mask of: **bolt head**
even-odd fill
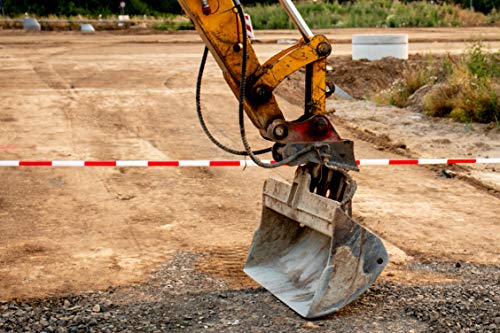
[[[258,102],[262,103],[267,101],[271,98],[272,94],[272,91],[268,86],[264,85],[260,85],[256,87],[255,87],[253,91],[253,95],[256,99]]]
[[[288,134],[288,129],[287,125],[283,124],[279,124],[281,125],[277,125],[274,130],[274,136],[278,139],[280,140],[285,138]]]
[[[233,51],[238,53],[239,52],[243,49],[243,44],[241,43],[237,43],[233,45]]]
[[[313,124],[316,132],[320,135],[325,135],[329,128],[329,123],[327,119],[321,116],[319,116],[315,118]]]
[[[317,47],[317,52],[319,56],[327,56],[330,54],[331,50],[331,46],[330,44],[325,42],[321,42]]]

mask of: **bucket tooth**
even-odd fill
[[[355,299],[373,283],[388,262],[388,254],[381,240],[376,236],[352,220],[348,210],[344,210],[337,201],[310,192],[311,177],[305,167],[298,168],[293,186],[274,179],[268,179],[264,185],[262,218],[260,226],[254,236],[248,255],[244,272],[304,318],[316,318],[335,312]]]

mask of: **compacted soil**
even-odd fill
[[[354,199],[354,218],[384,239],[392,260],[370,291],[339,312],[316,322],[306,322],[242,273],[246,252],[260,220],[262,183],[269,176],[290,182],[294,169],[286,167],[275,170],[230,167],[190,168],[31,168],[3,167],[0,171],[0,331],[215,331],[360,331],[398,332],[455,331],[498,331],[500,212],[498,165],[460,166],[366,166],[354,175],[359,187]],[[195,114],[194,87],[203,45],[195,33],[165,34],[131,34],[28,33],[0,31],[0,160],[125,160],[234,159],[211,144],[202,133]],[[336,111],[330,117],[341,136],[355,141],[357,158],[457,157],[500,157],[500,132],[492,125],[464,125],[441,119],[432,119],[411,110],[382,107],[361,100],[350,102],[333,99],[327,105]],[[203,104],[208,125],[223,143],[240,148],[236,101],[225,83],[215,62],[209,59],[203,85]],[[298,95],[300,78],[292,77],[277,93],[286,116],[293,119],[302,112]],[[270,33],[254,46],[262,61],[282,48]],[[428,38],[457,35],[459,30],[426,31],[427,42],[422,38],[418,49],[437,50]],[[248,124],[249,139],[255,149],[269,145]],[[483,30],[492,45],[500,39],[499,29]],[[446,38],[454,50],[465,47],[463,39]]]

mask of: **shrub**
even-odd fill
[[[457,61],[448,63],[442,68],[441,82],[433,87],[428,94],[424,97],[423,104],[424,111],[431,116],[449,117],[462,122],[478,122],[487,123],[500,120],[500,52],[488,52],[481,43],[474,43]]]
[[[423,106],[426,113],[431,116],[439,117],[443,117],[448,115],[454,108],[455,101],[454,100],[459,90],[459,87],[454,85],[448,84],[438,84],[433,87],[425,96],[423,100]]]
[[[427,65],[422,68],[407,68],[404,72],[402,78],[394,81],[390,88],[374,95],[372,99],[379,104],[388,104],[400,107],[404,107],[406,106],[411,95],[424,86],[436,82],[438,73],[437,68],[440,64],[435,64],[433,60],[429,59]]]
[[[486,22],[487,24],[496,25],[500,25],[500,10],[494,9],[487,15]]]
[[[482,44],[479,42],[471,45],[466,53],[464,58],[464,62],[470,74],[482,80],[486,80],[490,78],[500,78],[500,50],[495,53],[487,52]]]
[[[423,91],[422,106],[425,113],[431,116],[442,117],[449,117],[461,122],[479,122],[483,123],[500,122],[500,51],[490,52],[480,43],[474,43],[460,56],[455,58],[449,55],[437,62],[428,60],[426,65],[415,68],[409,68],[404,74],[402,79],[396,80],[390,88],[374,96],[373,100],[378,103],[394,105],[400,107],[406,106],[408,101],[413,93],[425,85],[429,87],[428,90]]]

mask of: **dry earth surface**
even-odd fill
[[[262,183],[269,176],[290,181],[294,169],[221,168],[0,168],[0,331],[200,331],[379,331],[496,331],[500,324],[498,309],[500,269],[500,210],[498,165],[461,167],[366,167],[354,175],[359,187],[353,203],[355,219],[387,241],[392,260],[377,283],[358,300],[333,316],[312,323],[306,322],[241,273],[249,243],[260,219]],[[195,115],[194,88],[203,45],[195,34],[35,33],[0,31],[0,160],[29,159],[63,160],[116,159],[233,159],[212,145],[202,134]],[[357,158],[452,157],[500,157],[500,133],[495,126],[458,124],[447,120],[432,119],[410,110],[376,106],[366,101],[347,102],[333,99],[328,105],[337,109],[331,118],[341,136],[355,140]],[[226,85],[215,62],[210,59],[205,73],[203,103],[210,129],[225,143],[240,147],[235,100]],[[468,29],[418,29],[408,30],[417,47],[410,52],[453,51],[465,49],[467,42],[483,35],[493,49],[500,45],[499,28]],[[302,112],[296,96],[297,81],[293,79],[278,91],[283,108],[290,119]],[[261,33],[263,43],[254,45],[262,60],[284,47],[273,42],[290,38],[291,32]],[[368,31],[339,30],[326,33],[343,41],[349,34]],[[252,146],[261,147],[267,144],[249,129]]]

